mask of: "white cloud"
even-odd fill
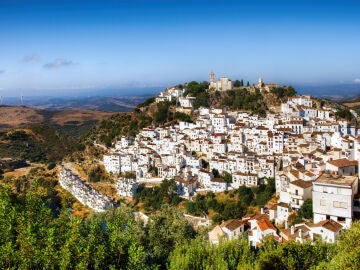
[[[31,54],[33,55],[27,55],[23,57],[23,61],[26,62],[37,62],[41,60],[41,57],[40,56],[36,54]]]
[[[355,83],[360,83],[360,78],[357,78],[352,81]]]
[[[46,68],[50,69],[64,67],[74,65],[74,63],[72,61],[58,58],[51,62],[49,62],[43,65],[44,68]]]

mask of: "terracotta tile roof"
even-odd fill
[[[288,208],[289,208],[289,204],[284,202],[279,202],[277,205],[281,207]]]
[[[241,220],[237,219],[232,219],[227,221],[226,221],[221,224],[222,225],[220,225],[223,229],[224,227],[230,230],[231,231],[232,231],[238,228],[244,224],[245,223]]]
[[[308,188],[312,186],[312,181],[307,181],[299,179],[300,180],[296,180],[292,182],[289,183],[296,186],[297,186],[304,189]]]
[[[269,206],[269,208],[267,209],[272,210],[277,210],[277,205],[276,204]]]
[[[291,170],[290,173],[290,175],[291,173],[294,177],[299,178],[299,172],[296,170]]]
[[[289,228],[281,230],[281,234],[286,236],[287,240],[292,239],[297,239],[295,238],[299,236],[299,230],[301,229],[302,234],[309,232],[310,230],[307,226],[302,224],[303,225],[295,226],[294,227],[294,234],[291,234],[291,228]]]
[[[337,232],[341,230],[343,228],[341,224],[335,221],[330,219],[331,220],[327,220],[321,221],[317,223],[312,225],[311,227],[322,227],[327,229],[333,232]]]
[[[276,231],[276,229],[272,223],[266,219],[260,219],[262,220],[258,220],[257,223],[261,231],[265,231],[266,230],[271,229]]]
[[[312,177],[316,175],[314,174],[313,173],[308,171],[309,172],[304,173],[309,177]]]
[[[242,220],[244,221],[245,220],[250,220],[248,219],[257,220],[265,219],[269,220],[269,216],[266,214],[254,213],[252,214],[248,214],[244,216]]]
[[[222,183],[226,183],[224,179],[222,178],[214,178],[210,181],[215,182]]]
[[[347,167],[351,166],[355,166],[357,165],[357,161],[351,161],[345,158],[341,159],[328,161],[328,163],[339,168]]]

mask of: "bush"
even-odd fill
[[[50,170],[54,169],[56,165],[56,163],[52,162],[48,164],[47,169]]]

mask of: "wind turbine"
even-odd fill
[[[21,105],[23,106],[24,105],[23,100],[23,95],[21,95]]]
[[[2,105],[3,101],[3,97],[1,95],[0,97],[0,105]]]

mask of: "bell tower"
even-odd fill
[[[214,81],[215,81],[214,77],[214,73],[212,70],[210,73],[210,88],[214,88]]]

